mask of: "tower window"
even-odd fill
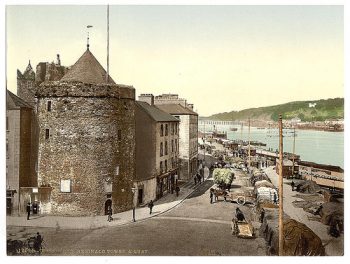
[[[47,111],[50,112],[51,112],[51,101],[48,101],[47,104]]]
[[[49,139],[50,135],[50,131],[51,130],[47,129],[45,131],[45,139]]]
[[[71,181],[70,179],[66,180],[61,179],[60,184],[60,191],[64,193],[70,193],[71,191]]]

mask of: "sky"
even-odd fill
[[[156,95],[164,93],[174,93],[194,104],[194,108],[202,117],[217,113],[256,107],[274,105],[292,101],[324,99],[344,96],[344,48],[343,41],[344,19],[342,6],[315,5],[289,6],[258,5],[244,6],[170,6],[120,6],[110,5],[110,74],[117,83],[135,86],[137,96],[142,93],[152,93]],[[6,8],[7,88],[16,94],[16,78],[17,68],[23,73],[30,59],[33,68],[40,62],[56,60],[56,54],[60,54],[62,65],[69,66],[74,64],[86,49],[87,25],[94,26],[90,30],[90,50],[106,69],[106,24],[106,6],[85,6],[81,5],[69,6],[8,6]]]

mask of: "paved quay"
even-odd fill
[[[96,216],[78,217],[41,215],[35,216],[31,215],[30,220],[26,220],[26,216],[7,216],[6,218],[7,226],[37,227],[39,227],[62,229],[95,229],[104,227],[125,225],[133,223],[133,213],[132,209],[127,211],[111,215],[113,216],[113,221],[109,222],[107,220],[107,215],[101,216]],[[175,193],[171,194],[171,193],[165,195],[160,199],[154,202],[154,206],[151,215],[149,212],[148,206],[136,208],[135,213],[135,220],[138,222],[151,218],[164,213],[177,206],[183,202],[194,190],[200,186],[198,183],[195,187],[192,179],[180,187],[180,192],[178,198]]]
[[[292,180],[283,179],[283,198],[284,212],[292,218],[304,224],[310,228],[313,232],[319,236],[325,246],[326,254],[332,256],[340,256],[344,254],[344,234],[337,238],[331,237],[328,233],[328,226],[318,221],[309,220],[309,216],[311,218],[315,216],[305,211],[301,208],[298,208],[293,205],[293,201],[303,199],[295,197],[296,191],[292,191],[290,184]],[[279,176],[273,168],[274,167],[269,167],[264,170],[270,179],[273,185],[278,187]]]

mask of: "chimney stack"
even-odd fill
[[[154,104],[154,98],[153,94],[142,94],[138,97],[139,101],[140,101],[148,103],[148,104],[153,106]]]

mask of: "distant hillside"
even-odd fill
[[[310,101],[299,101],[278,105],[266,107],[252,108],[239,111],[234,111],[216,114],[209,117],[208,118],[215,120],[245,120],[249,118],[254,119],[270,121],[278,121],[278,116],[281,112],[283,119],[290,119],[295,117],[299,117],[303,121],[323,121],[329,119],[335,119],[344,118],[344,98],[335,98],[333,99],[320,100]],[[316,107],[309,107],[309,103],[316,103]]]

